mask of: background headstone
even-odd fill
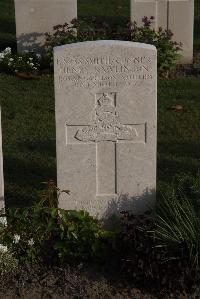
[[[2,138],[1,121],[1,109],[0,111],[0,211],[4,209],[5,208],[4,195],[4,183],[3,166],[3,160],[2,143]],[[1,218],[0,220],[1,222]]]
[[[70,23],[72,19],[77,18],[77,0],[15,0],[15,14],[16,26],[17,44],[18,52],[22,52],[25,50],[37,52],[41,52],[43,50],[44,40],[45,42],[44,34],[47,32],[52,32],[55,25],[61,25],[65,23]]]
[[[184,63],[189,64],[193,62],[193,37],[194,15],[194,0],[131,0],[131,22],[136,21],[138,25],[142,25],[142,18],[145,16],[149,17],[153,16],[154,20],[151,26],[156,30],[158,30],[160,26],[164,29],[168,29],[172,31],[174,35],[173,38],[174,41],[181,42],[183,45],[181,53],[182,57],[179,61],[179,63]]]
[[[65,209],[87,210],[92,215],[102,218],[123,210],[132,210],[136,213],[143,212],[153,206],[155,199],[156,177],[156,138],[157,58],[156,48],[151,45],[119,41],[96,41],[72,44],[54,48],[56,115],[57,167],[57,179],[58,187],[62,189],[70,188],[72,194],[66,198],[66,193],[60,197],[59,206]]]

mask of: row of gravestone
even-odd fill
[[[23,52],[25,50],[29,50],[38,52],[42,50],[44,43],[44,32],[52,32],[53,26],[68,22],[77,17],[77,0],[15,0],[16,29],[18,50],[19,52]],[[151,26],[157,30],[161,27],[165,29],[170,29],[174,34],[174,40],[182,43],[182,57],[179,62],[182,63],[192,63],[193,57],[193,34],[194,12],[194,0],[131,0],[131,20],[136,22],[141,25],[143,16],[149,17],[153,16],[154,20]]]
[[[59,199],[59,207],[66,209],[86,210],[92,215],[105,218],[124,210],[130,210],[136,213],[141,213],[153,207],[155,200],[156,183],[157,103],[157,52],[154,46],[145,44],[122,41],[92,41],[61,46],[54,49],[54,66],[56,130],[57,164],[57,185],[61,190],[68,188],[72,191],[68,198],[63,193]]]

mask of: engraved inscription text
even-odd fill
[[[152,60],[149,56],[125,57],[115,57],[110,56],[106,57],[62,57],[57,59],[57,64],[59,68],[59,72],[58,76],[60,84],[64,83],[66,86],[70,86],[76,88],[109,88],[129,86],[135,85],[139,82],[153,79],[152,64]]]

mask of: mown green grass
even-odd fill
[[[99,18],[103,19],[108,22],[112,23],[123,24],[127,23],[129,21],[130,11],[130,0],[86,0],[78,0],[78,15],[79,17],[92,16],[96,16]]]
[[[8,206],[15,205],[25,205],[30,203],[35,199],[37,191],[42,188],[41,182],[50,179],[56,179],[56,160],[55,127],[53,76],[45,76],[37,81],[28,81],[4,74],[0,74],[0,97],[2,108],[3,141],[5,186],[5,195]],[[200,166],[200,127],[199,123],[200,99],[200,79],[194,78],[189,79],[181,78],[177,80],[160,80],[158,86],[158,185],[162,187],[170,186],[175,174],[187,173],[196,174]],[[116,21],[125,22],[129,15],[129,0],[78,0],[78,15],[83,16],[96,15],[110,22]],[[15,45],[14,0],[0,0],[0,49]],[[195,44],[198,48],[200,26],[196,27],[200,21],[200,4],[197,0],[195,4]],[[183,112],[175,112],[168,109],[175,104],[183,105]]]
[[[8,204],[25,204],[32,201],[36,195],[36,190],[42,188],[41,182],[47,179],[56,179],[56,173],[55,169],[56,165],[55,156],[56,156],[55,145],[54,97],[53,86],[53,77],[45,77],[39,81],[30,81],[22,80],[12,76],[4,75],[0,75],[0,94],[2,109],[2,120],[3,140],[4,162],[5,186],[6,199]]]
[[[177,80],[160,80],[158,86],[158,183],[165,184],[171,183],[175,174],[188,173],[195,175],[200,168],[200,124],[199,120],[200,116],[200,78],[181,78]],[[184,108],[182,112],[178,112],[168,109],[175,105],[180,105]]]

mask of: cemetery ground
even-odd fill
[[[49,179],[56,181],[55,106],[53,75],[49,74],[44,75],[38,80],[25,80],[2,73],[0,77],[0,95],[2,112],[5,194],[7,207],[23,207],[34,203],[38,195],[38,191],[43,189],[43,182]],[[199,126],[200,102],[200,76],[176,76],[176,79],[158,79],[158,170],[157,174],[158,192],[158,199],[162,198],[160,193],[165,194],[173,189],[176,176],[199,178],[200,130]],[[151,285],[142,285],[142,283],[124,282],[124,276],[119,274],[114,260],[113,270],[106,266],[98,265],[94,266],[83,263],[73,266],[49,268],[48,266],[23,266],[13,275],[6,277],[0,288],[0,298],[7,298],[41,298],[61,298],[62,293],[67,298],[159,298],[175,298],[181,295],[177,288],[177,293],[164,289],[160,292],[162,288],[151,281]],[[78,0],[79,15],[99,15],[114,23],[119,13],[121,15],[120,22],[125,22],[128,18],[129,10],[128,1],[116,0],[98,1],[88,0]],[[12,1],[0,0],[0,49],[10,46],[16,49],[15,40],[14,7]],[[195,5],[195,32],[194,47],[196,52],[200,52],[200,3],[196,0]],[[199,285],[195,285],[191,293],[199,296],[198,289]],[[9,284],[11,288],[5,292]],[[185,293],[185,298],[191,296]],[[65,187],[70,189],[70,185]]]

